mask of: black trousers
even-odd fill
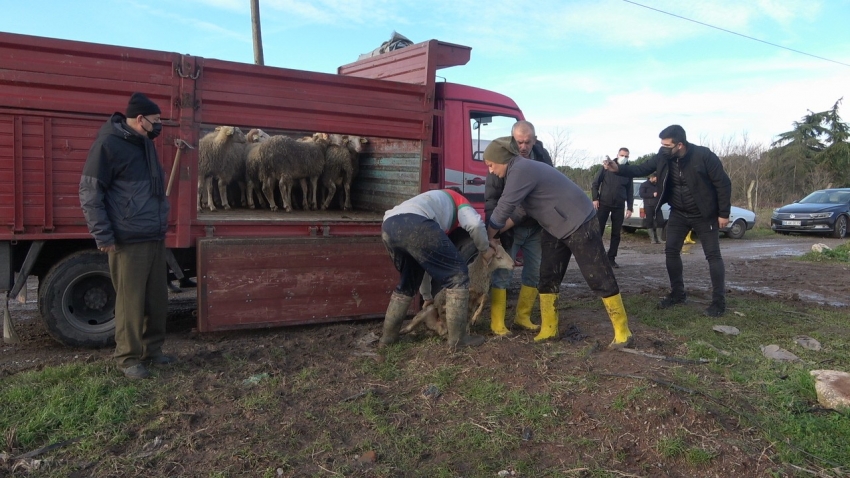
[[[675,297],[683,297],[685,293],[683,277],[683,264],[681,258],[681,253],[685,237],[691,228],[697,234],[709,266],[709,271],[712,287],[712,301],[718,303],[725,303],[725,268],[721,253],[719,241],[719,226],[716,219],[710,220],[700,217],[688,217],[675,210],[671,210],[667,226],[667,234],[665,247],[666,265],[671,286],[671,294]]]
[[[610,244],[607,255],[610,260],[614,260],[616,258],[621,237],[621,232],[625,214],[625,206],[617,207],[611,207],[600,204],[597,211],[597,215],[599,222],[600,237],[603,234],[610,214],[612,223]]]
[[[644,200],[644,206],[645,218],[648,220],[650,228],[661,228],[663,224],[663,213],[659,210],[656,212],[657,201],[651,202],[648,200]]]
[[[559,293],[561,284],[565,275],[571,257],[574,256],[581,272],[590,289],[603,298],[611,297],[619,293],[618,285],[612,268],[606,256],[597,222],[592,218],[581,226],[571,235],[563,239],[556,238],[546,231],[542,231],[541,244],[542,252],[540,274],[538,289],[541,294]]]

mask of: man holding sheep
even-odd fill
[[[466,262],[448,236],[451,232],[460,227],[468,232],[479,252],[485,255],[485,260],[489,260],[496,253],[489,245],[486,229],[478,213],[463,195],[450,189],[428,191],[405,201],[385,213],[382,226],[382,240],[396,268],[401,274],[399,283],[391,296],[383,325],[383,333],[379,342],[379,348],[395,343],[413,298],[426,273],[446,291],[446,318],[450,348],[482,345],[484,337],[467,334],[467,320],[469,293],[469,280]]]
[[[491,142],[484,151],[484,160],[490,172],[505,180],[504,191],[488,222],[488,237],[492,242],[499,231],[504,230],[513,211],[521,205],[529,216],[537,220],[543,229],[541,241],[541,267],[539,284],[541,317],[541,328],[535,342],[558,337],[558,317],[555,303],[571,256],[575,256],[581,272],[590,288],[601,296],[614,329],[614,339],[608,347],[614,349],[632,346],[633,339],[612,267],[607,259],[593,205],[583,190],[564,175],[553,171],[550,166],[520,157],[518,146],[512,137],[502,137]]]

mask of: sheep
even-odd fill
[[[211,211],[216,211],[212,191],[212,178],[216,177],[221,200],[224,210],[232,209],[227,199],[227,185],[235,179],[241,180],[244,176],[244,152],[246,141],[245,135],[238,127],[226,126],[219,126],[212,132],[204,136],[199,142],[198,177],[198,189],[197,210],[201,212],[204,192],[207,196],[206,204]],[[244,198],[244,184],[240,185]]]
[[[333,134],[328,136],[330,143],[325,151],[326,162],[321,179],[324,190],[325,198],[322,205],[323,210],[328,209],[338,186],[344,186],[344,198],[340,196],[340,207],[344,210],[351,210],[350,187],[353,180],[359,172],[359,162],[358,155],[362,148],[362,144],[366,142],[365,138]]]
[[[316,189],[325,163],[325,150],[328,144],[327,135],[318,133],[309,141],[299,141],[286,136],[273,136],[258,146],[258,160],[261,164],[260,175],[263,181],[263,191],[273,210],[277,212],[278,208],[274,201],[274,180],[278,181],[280,189],[282,206],[286,212],[291,212],[291,189],[294,181],[299,180],[302,188],[304,209],[318,209]],[[312,186],[312,198],[308,202],[308,193],[307,178]]]
[[[271,137],[261,129],[252,129],[246,135],[247,143],[245,149],[245,177],[247,204],[250,209],[255,209],[254,196],[255,190],[261,206],[264,208],[268,207],[268,202],[262,190],[262,182],[260,177],[261,169],[261,164],[259,158],[259,144],[267,140]]]
[[[472,325],[476,322],[482,311],[490,289],[490,280],[493,272],[498,269],[512,270],[514,262],[500,244],[496,249],[496,253],[489,263],[485,263],[483,254],[479,253],[468,268],[469,280],[469,288],[468,317],[471,313],[468,324]],[[399,333],[408,334],[424,321],[425,327],[435,332],[441,337],[447,335],[446,309],[445,305],[446,299],[445,288],[435,295],[433,303],[422,309]]]

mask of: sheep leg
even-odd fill
[[[205,190],[204,189],[204,179],[201,177],[199,177],[198,180],[197,204],[197,211],[200,212],[203,210],[204,205],[203,198]]]
[[[246,197],[247,205],[249,209],[255,209],[254,195],[255,187],[255,183],[250,180],[246,182]]]
[[[434,316],[433,321],[437,316],[437,310],[432,304],[417,313],[411,321],[411,322],[401,329],[399,333],[403,335],[409,333],[415,329],[423,321],[427,323],[429,321],[425,319],[430,315]]]
[[[262,189],[264,194],[270,203],[270,207],[271,211],[277,211],[278,207],[275,202],[274,197],[274,185],[273,178],[268,178],[262,179]]]
[[[245,181],[239,181],[238,184],[240,189],[241,199],[241,205],[242,207],[246,207],[248,203],[247,200],[246,189],[247,191],[247,185]]]
[[[350,186],[351,182],[350,179],[344,182],[344,194],[345,196],[343,209],[347,211],[351,210],[352,208],[350,197]]]
[[[475,324],[483,309],[486,297],[486,294],[481,294],[478,300],[479,304],[476,311],[473,314],[469,321],[469,325]]]
[[[336,185],[334,181],[329,181],[329,183],[325,185],[325,189],[324,191],[325,197],[321,207],[322,210],[327,210],[336,192]]]
[[[318,210],[317,192],[319,176],[318,175],[310,177],[312,188],[312,210]]]
[[[229,204],[227,192],[227,188],[228,182],[222,178],[218,178],[218,188],[222,203],[223,208],[230,211],[231,207]]]
[[[291,181],[281,178],[279,181],[279,186],[281,194],[281,200],[283,207],[286,212],[292,212],[291,199]]]
[[[213,189],[212,182],[213,178],[210,176],[204,178],[205,189],[207,196],[207,205],[211,211],[216,211],[215,204],[213,198]]]
[[[303,208],[305,211],[313,209],[310,204],[308,198],[308,194],[309,190],[308,187],[307,178],[300,178],[300,184],[302,189],[303,203]],[[315,195],[315,190],[314,193]]]

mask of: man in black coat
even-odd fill
[[[654,157],[640,165],[618,165],[614,161],[606,160],[603,164],[606,169],[627,177],[642,176],[655,171],[661,184],[658,204],[656,210],[664,203],[670,203],[671,209],[667,224],[667,233],[665,249],[666,263],[672,292],[658,304],[661,309],[685,303],[686,297],[683,280],[683,266],[681,258],[681,250],[688,231],[692,228],[699,236],[709,268],[712,285],[712,301],[705,314],[712,317],[719,317],[725,313],[725,270],[719,244],[719,229],[728,225],[731,207],[731,182],[718,157],[706,147],[695,145],[687,142],[685,130],[680,125],[671,125],[660,132],[661,147]]]
[[[639,194],[643,201],[643,205],[646,219],[649,223],[649,231],[652,244],[660,244],[657,228],[661,228],[663,224],[663,215],[658,207],[659,199],[657,183],[657,175],[653,172],[647,180],[642,183],[639,190]]]
[[[631,178],[619,176],[614,173],[607,171],[603,168],[592,184],[591,190],[594,208],[596,209],[600,228],[600,236],[604,235],[605,228],[610,214],[612,224],[610,242],[607,254],[608,260],[613,268],[620,268],[615,261],[621,237],[621,232],[624,219],[630,218],[633,212],[633,203],[634,195],[633,182]],[[628,162],[629,154],[628,148],[623,147],[618,150],[618,156],[614,161],[624,165]]]

